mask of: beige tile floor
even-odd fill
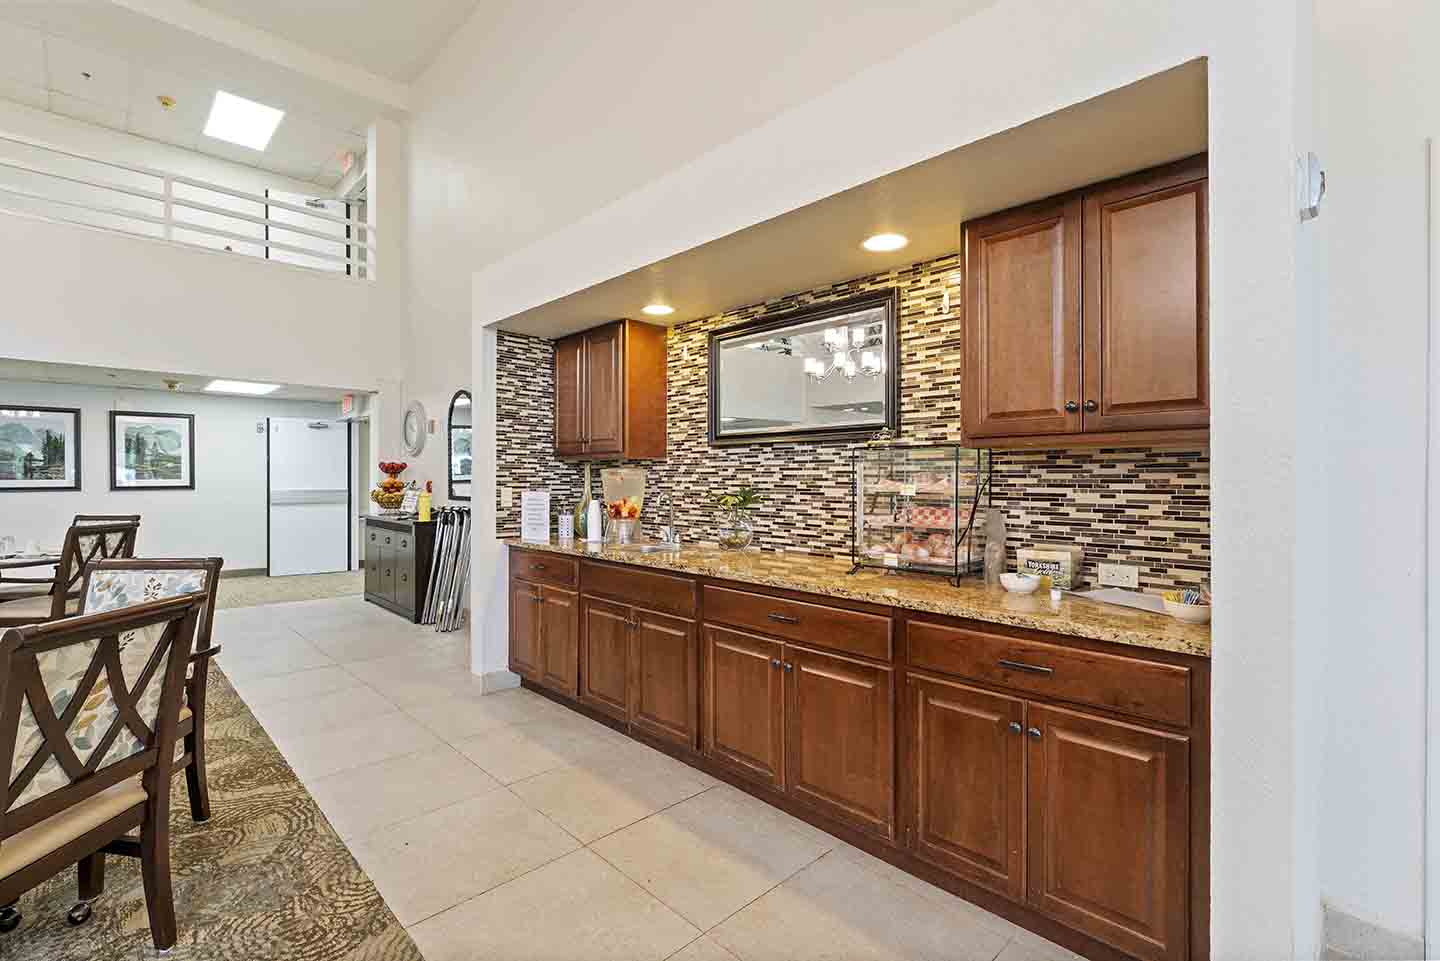
[[[916,878],[704,774],[525,690],[484,695],[467,668],[468,634],[436,635],[351,596],[218,611],[220,664],[429,960],[704,961],[1073,961],[1077,956]]]

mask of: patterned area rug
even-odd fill
[[[172,789],[171,848],[179,940],[169,959],[206,961],[423,961],[422,955],[224,675],[211,666],[207,726],[213,818],[204,826],[191,823],[182,774],[176,776]],[[76,871],[70,869],[23,897],[18,905],[25,918],[15,933],[0,935],[0,960],[89,961],[154,957],[137,859],[108,857],[105,894],[95,902],[93,917],[83,927],[70,928],[64,915],[75,902]]]
[[[364,575],[363,571],[323,574],[285,576],[279,577],[255,576],[228,578],[222,575],[219,584],[216,607],[222,609],[335,597],[364,593]]]

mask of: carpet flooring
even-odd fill
[[[172,788],[171,846],[179,940],[169,959],[190,961],[423,961],[422,955],[259,724],[218,668],[211,666],[207,726],[213,818],[201,826],[190,820],[183,776],[177,776]],[[16,932],[0,935],[0,960],[89,961],[154,957],[137,859],[109,857],[105,893],[95,902],[92,920],[78,928],[69,926],[64,915],[75,902],[76,871],[70,869],[23,897],[18,906],[25,918]]]
[[[222,575],[216,602],[217,609],[224,609],[353,595],[364,592],[364,571],[335,573],[287,576],[281,577],[255,576],[228,578]]]

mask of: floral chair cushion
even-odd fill
[[[65,734],[71,748],[82,763],[87,763],[120,717],[113,685],[120,685],[129,701],[154,654],[165,625],[161,624],[127,632],[119,637],[119,677],[109,668],[103,669]],[[99,613],[184,594],[204,592],[206,575],[204,570],[119,569],[94,572],[81,610],[85,613]],[[47,702],[42,708],[58,718],[70,706],[101,643],[99,637],[36,655]],[[42,748],[44,740],[28,695],[23,704],[9,778],[11,784]],[[71,784],[71,779],[52,753],[10,807],[13,809]],[[135,701],[136,711],[146,726],[153,731],[169,657],[167,650]],[[142,736],[123,723],[96,770],[115,763],[146,749]]]

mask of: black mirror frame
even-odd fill
[[[452,397],[447,412],[446,434],[447,448],[446,466],[448,499],[458,501],[470,501],[471,497],[467,495],[459,495],[455,493],[455,480],[451,472],[453,460],[453,418],[457,400],[463,395],[471,400],[472,458],[473,465],[473,430],[474,414],[473,397],[468,390],[460,389]],[[473,468],[472,470],[472,485],[473,483]]]
[[[710,332],[708,344],[708,438],[710,446],[727,446],[773,442],[818,441],[847,441],[870,438],[883,428],[898,436],[900,399],[899,288],[887,288],[838,301],[831,301],[778,314],[763,316],[734,326]],[[883,390],[886,406],[886,416],[883,424],[847,425],[829,428],[799,428],[793,431],[743,432],[720,433],[719,388],[719,349],[726,340],[877,307],[885,307],[887,335],[885,384]]]

